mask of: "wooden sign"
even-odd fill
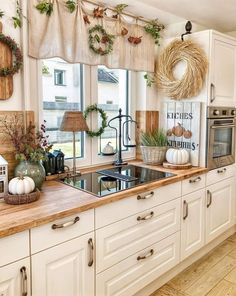
[[[201,102],[172,102],[168,101],[163,103],[161,110],[161,127],[166,130],[168,138],[168,145],[171,147],[176,147],[183,148],[188,150],[190,154],[190,160],[193,166],[199,166],[199,155],[200,133],[200,128]]]
[[[0,77],[0,100],[5,100],[11,97],[13,92],[13,77],[14,76],[10,75],[6,77]],[[1,42],[0,43],[0,68],[11,67],[12,67],[12,52],[10,48],[5,44]],[[0,33],[2,33],[2,24],[0,21]]]

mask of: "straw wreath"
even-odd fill
[[[157,63],[156,77],[156,81],[159,88],[169,97],[173,99],[178,100],[185,98],[189,98],[198,95],[203,86],[205,78],[207,72],[208,64],[207,58],[205,52],[195,43],[191,41],[187,40],[188,41],[175,40],[166,47],[162,53],[161,53]],[[178,81],[174,76],[173,71],[175,66],[181,61],[185,61],[187,66],[184,74],[182,78]]]

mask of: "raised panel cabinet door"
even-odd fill
[[[0,268],[0,296],[30,296],[30,259],[28,258],[24,258],[26,259],[23,259]]]
[[[102,228],[96,231],[96,268],[97,274],[103,270],[108,268],[131,255],[155,243],[180,230],[180,208],[181,202],[180,198],[175,200],[134,215],[122,220]]]
[[[232,226],[233,222],[233,196],[235,195],[235,191],[234,178],[230,178],[223,181],[219,182],[207,187],[206,198],[206,243],[210,242],[225,231]]]
[[[215,106],[236,106],[235,97],[235,93],[236,71],[236,44],[232,41],[213,34],[212,47],[212,55],[210,60],[212,72],[212,79],[210,87],[210,103]]]
[[[181,260],[185,259],[193,253],[200,249],[204,245],[205,235],[205,189],[200,190],[182,197],[182,212],[181,235]]]
[[[41,252],[32,256],[32,296],[94,296],[94,272],[93,251],[94,233],[90,233]]]
[[[108,269],[100,273],[96,277],[96,296],[132,296],[153,281],[179,263],[180,243],[180,233],[178,232],[145,249],[136,253]]]

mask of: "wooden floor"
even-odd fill
[[[159,289],[150,296],[153,296],[228,296],[236,296],[236,234],[234,234],[205,256],[196,262]]]

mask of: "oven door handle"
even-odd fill
[[[228,125],[224,124],[226,125],[221,125],[215,126],[215,125],[210,127],[213,129],[224,128],[232,128],[230,127],[235,128],[235,125],[234,124],[230,125]]]

